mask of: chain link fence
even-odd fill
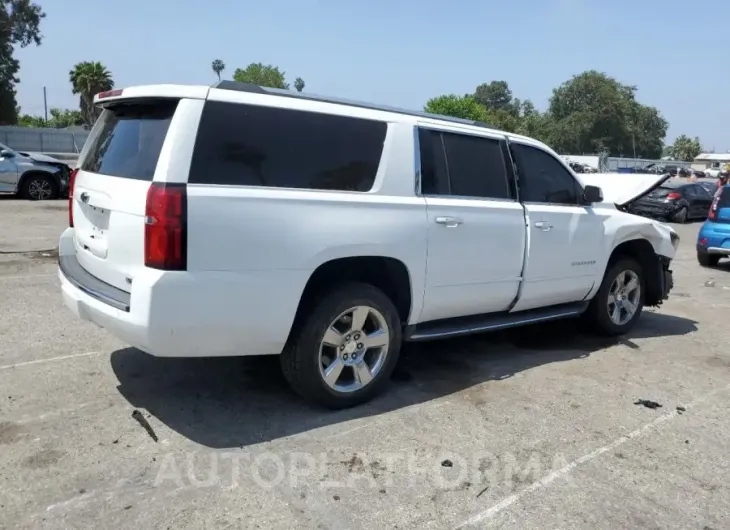
[[[8,126],[0,126],[0,143],[18,151],[29,151],[47,153],[80,153],[90,132],[79,128],[72,130],[64,129],[31,128]]]

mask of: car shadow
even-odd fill
[[[579,321],[565,321],[533,326],[525,334],[525,328],[442,341],[405,345],[388,392],[370,403],[348,410],[328,411],[306,404],[289,389],[281,374],[277,356],[229,358],[185,359],[155,358],[133,348],[118,350],[111,355],[111,365],[119,381],[118,389],[133,407],[144,409],[173,430],[195,442],[211,448],[233,448],[268,441],[359,418],[374,416],[455,393],[488,381],[499,381],[537,366],[583,358],[618,343],[640,351],[634,339],[687,334],[697,329],[696,321],[660,313],[646,312],[632,332],[625,337],[612,339],[597,337],[584,331]]]

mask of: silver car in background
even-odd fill
[[[31,200],[54,200],[67,193],[71,168],[65,162],[40,153],[18,152],[0,143],[0,192],[16,194],[23,198]]]

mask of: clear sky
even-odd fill
[[[254,61],[275,64],[285,71],[290,82],[299,75],[306,81],[306,91],[409,108],[420,109],[428,98],[442,94],[472,92],[479,83],[506,79],[516,97],[531,100],[544,111],[553,88],[585,69],[597,69],[639,88],[639,101],[658,107],[670,124],[668,142],[681,133],[699,137],[707,149],[730,150],[730,65],[728,61],[730,0],[452,0],[272,0],[255,2],[248,0],[37,0],[48,14],[42,25],[44,44],[16,52],[21,64],[18,100],[24,113],[43,114],[43,85],[48,89],[48,106],[78,108],[78,99],[72,96],[67,74],[77,61],[101,61],[110,69],[118,87],[154,83],[212,83],[216,80],[209,63],[219,57],[227,66],[224,77]]]

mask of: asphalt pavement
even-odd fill
[[[65,202],[33,203],[2,198],[0,202],[0,337],[0,528],[431,528],[675,528],[718,529],[730,527],[730,457],[727,450],[730,431],[730,326],[730,262],[715,269],[700,268],[693,253],[698,222],[677,227],[682,239],[674,265],[676,288],[662,308],[647,310],[635,330],[619,340],[596,339],[572,321],[405,348],[389,394],[363,407],[331,413],[304,405],[285,385],[275,358],[158,360],[126,346],[93,325],[77,321],[62,307],[53,248],[66,223]],[[634,402],[643,399],[662,405],[654,409]]]

